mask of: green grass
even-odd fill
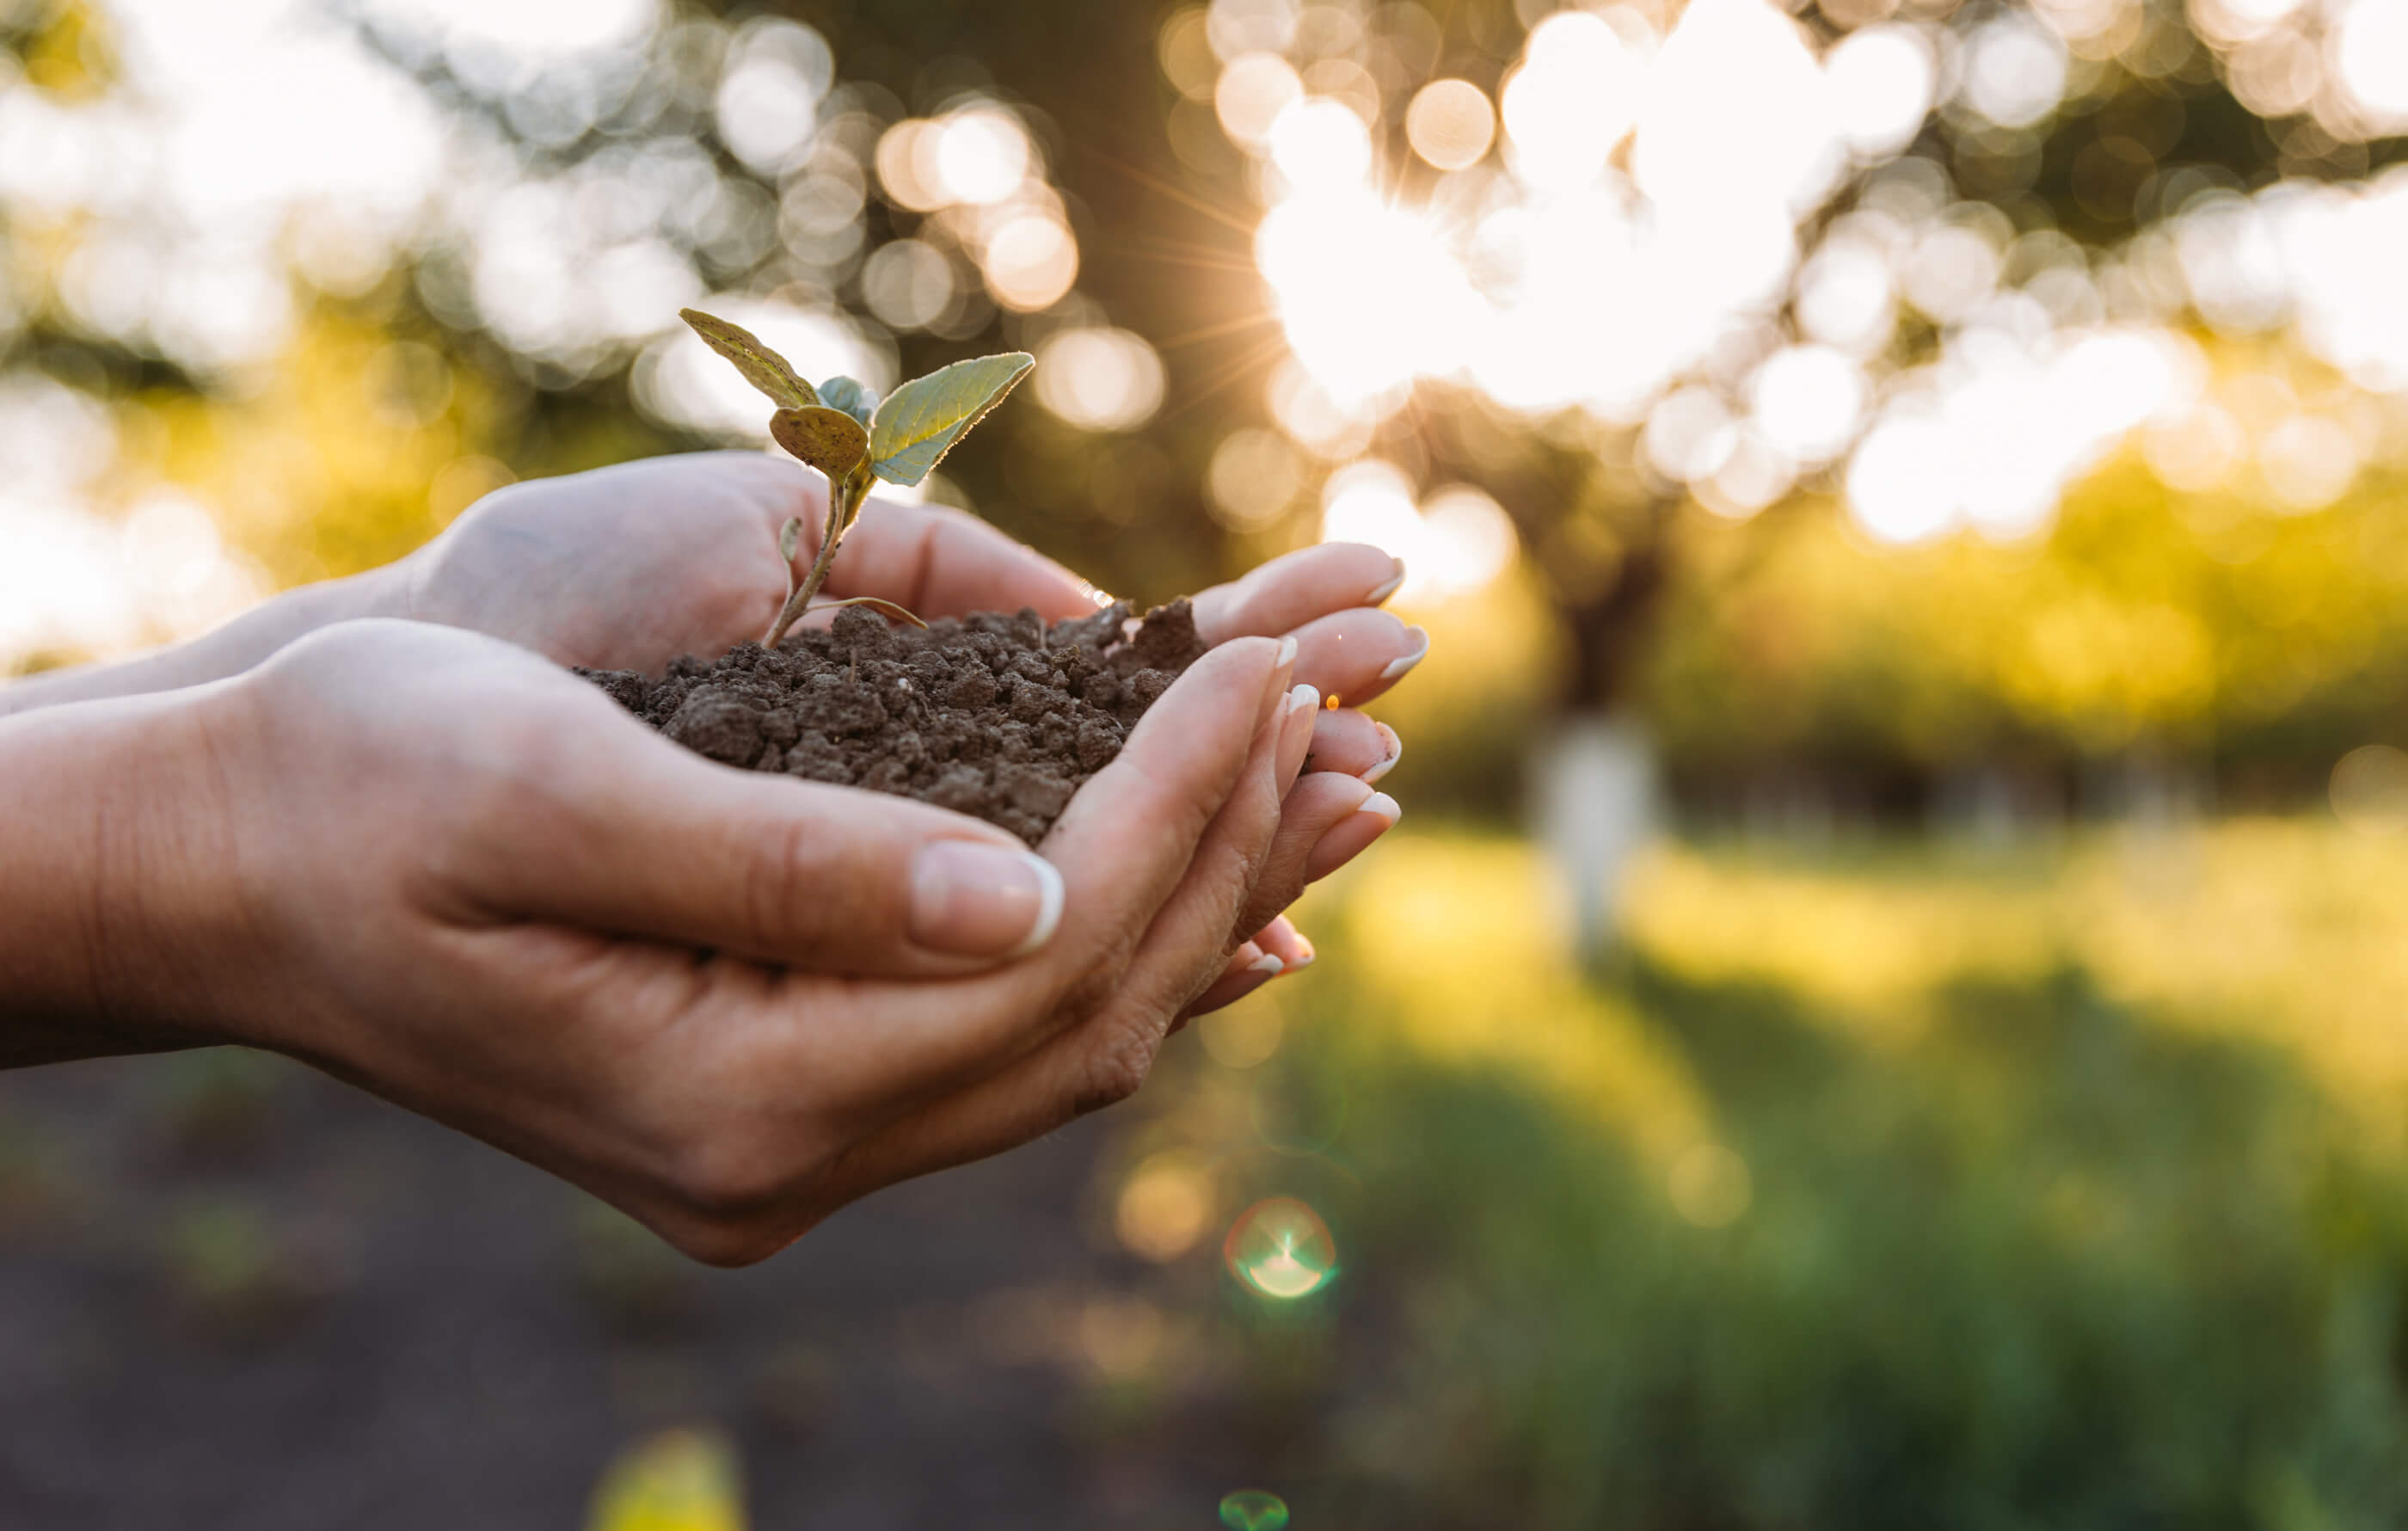
[[[1532,855],[1512,840],[1441,835],[1389,845],[1309,910],[1326,960],[1271,997],[1286,1039],[1268,1063],[1174,1069],[1160,1114],[1131,1134],[1131,1162],[1175,1148],[1199,1166],[1220,1222],[1260,1195],[1303,1195],[1329,1218],[1345,1270],[1303,1323],[1337,1335],[1301,1381],[1277,1326],[1226,1325],[1240,1372],[1282,1367],[1289,1424],[1262,1464],[1296,1485],[1297,1524],[1568,1527],[2372,1527],[2408,1521],[2408,1153],[2399,1127],[2408,1079],[2408,848],[2308,823],[2252,822],[2168,838],[2103,834],[2003,859],[1905,846],[1806,856],[1679,846],[1655,855],[1634,880],[1632,947],[1608,978],[1584,980],[1566,962]],[[1181,1263],[1211,1259],[1210,1232]]]

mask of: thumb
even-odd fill
[[[1065,893],[1059,872],[1006,832],[964,815],[886,794],[730,768],[691,753],[615,716],[602,717],[576,750],[566,751],[543,815],[522,818],[479,862],[465,894],[492,915],[552,921],[605,933],[649,937],[828,974],[917,977],[963,975],[1015,960],[1043,948],[1059,923]]]

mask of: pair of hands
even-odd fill
[[[1214,649],[1154,706],[1116,761],[1087,783],[1040,851],[1060,899],[1050,934],[960,918],[964,865],[1012,868],[1026,853],[1002,831],[919,803],[719,767],[640,728],[597,690],[543,661],[653,669],[678,652],[714,653],[766,628],[785,585],[774,529],[816,494],[801,469],[762,455],[721,454],[662,460],[505,491],[365,588],[364,608],[413,622],[347,622],[303,639],[224,684],[21,718],[0,740],[137,751],[143,802],[108,804],[103,839],[137,848],[138,875],[94,900],[107,928],[68,943],[119,954],[51,998],[157,1038],[242,1041],[289,1052],[534,1161],[614,1202],[699,1259],[738,1264],[771,1253],[838,1207],[889,1182],[1009,1148],[1136,1088],[1168,1032],[1312,956],[1280,910],[1395,822],[1396,806],[1371,785],[1399,752],[1392,733],[1319,697],[1371,698],[1417,661],[1427,638],[1375,608],[1399,571],[1377,550],[1336,545],[1292,556],[1197,597],[1198,625]],[[832,594],[876,594],[929,615],[1031,605],[1052,618],[1093,609],[1082,582],[982,523],[944,509],[875,507],[834,565]]]

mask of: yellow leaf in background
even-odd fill
[[[738,1468],[732,1449],[716,1434],[689,1430],[668,1432],[627,1450],[609,1468],[596,1494],[587,1531],[744,1531],[745,1522]]]
[[[872,464],[878,477],[900,485],[917,485],[964,434],[997,404],[1036,364],[1025,352],[1012,352],[956,363],[899,387],[877,407],[871,431]]]
[[[748,331],[729,322],[693,308],[681,309],[680,317],[712,349],[736,365],[750,382],[784,410],[816,407],[821,402],[811,386],[779,354]]]

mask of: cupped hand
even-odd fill
[[[824,483],[797,463],[758,452],[724,451],[669,456],[510,487],[487,497],[404,565],[404,615],[501,637],[568,665],[657,671],[677,654],[714,655],[767,629],[787,590],[788,566],[776,546],[779,528],[798,517],[806,530],[795,564],[810,562],[823,519]],[[1356,709],[1398,681],[1427,651],[1428,635],[1379,609],[1403,573],[1389,554],[1359,544],[1330,544],[1289,555],[1194,597],[1199,632],[1209,645],[1251,636],[1297,639],[1297,679],[1337,705],[1317,715],[1308,770],[1291,796],[1283,835],[1307,846],[1307,878],[1326,876],[1396,823],[1399,807],[1374,786],[1402,754],[1398,737]],[[973,516],[950,508],[872,500],[831,565],[830,596],[878,595],[927,617],[1032,607],[1051,621],[1094,609],[1094,589],[1063,567]],[[1312,948],[1258,900],[1244,914],[1260,918],[1203,1008],[1227,1003],[1277,973],[1311,960]]]
[[[1312,742],[1314,694],[1292,681],[1302,646],[1237,637],[1199,660],[1147,713],[1118,757],[1076,796],[1038,857],[992,827],[921,803],[721,767],[642,729],[595,689],[511,646],[424,624],[369,621],[329,627],[234,681],[189,694],[208,801],[179,804],[158,823],[211,827],[145,856],[142,909],[163,949],[194,954],[157,994],[119,994],[121,1008],[171,1013],[188,1032],[285,1050],[536,1162],[613,1201],[698,1258],[738,1264],[777,1250],[835,1208],[896,1180],[1010,1146],[1134,1088],[1173,1022],[1214,984],[1251,910],[1302,885],[1312,849],[1283,834],[1283,808]]]

